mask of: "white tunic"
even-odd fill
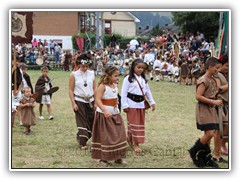
[[[110,86],[105,86],[105,90],[103,94],[102,99],[111,99],[118,98],[118,90],[117,86],[114,88],[108,87]],[[107,111],[113,115],[119,114],[120,112],[118,108],[118,106],[114,107],[112,106],[108,106],[104,105]],[[98,106],[96,110],[98,112],[103,113],[101,109]]]
[[[72,72],[74,76],[75,79],[74,94],[81,97],[90,97],[94,95],[93,88],[93,83],[95,76],[93,71],[88,70],[85,72],[84,72],[79,69],[78,71]],[[81,102],[88,103],[88,102],[81,98],[74,96],[74,99]],[[90,98],[90,102],[94,101],[94,97]],[[84,85],[86,81],[87,86],[85,87]]]
[[[127,97],[127,94],[130,93],[137,95],[138,95],[142,96],[142,92],[136,80],[133,80],[133,81],[131,84],[128,80],[129,75],[125,77],[123,81],[121,93],[121,104],[123,109],[128,108],[145,108],[144,103],[144,101],[140,102],[137,102],[133,101]],[[135,76],[138,80],[141,86],[146,97],[149,101],[150,105],[156,104],[152,96],[152,94],[149,87],[148,83],[145,83],[145,81],[141,76],[137,76],[135,73]]]

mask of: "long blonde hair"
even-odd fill
[[[117,71],[119,70],[117,68],[113,66],[108,66],[110,67],[106,68],[105,72],[101,75],[100,80],[98,84],[98,86],[101,84],[105,84],[105,85],[110,83],[109,78],[107,78],[111,76]]]

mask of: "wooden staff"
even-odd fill
[[[222,140],[223,136],[223,122],[222,118],[223,108],[222,106],[218,106],[218,115],[219,127],[220,137]],[[220,94],[218,94],[217,97],[217,99],[221,100],[222,98]]]
[[[16,57],[16,53],[15,44],[14,46],[14,65],[16,68],[14,72],[14,94],[17,90],[17,70]]]

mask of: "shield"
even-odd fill
[[[41,58],[37,58],[36,61],[37,66],[38,65],[42,65],[43,63],[43,59]]]
[[[51,94],[56,92],[57,90],[58,92],[59,87],[52,87],[51,89],[47,91],[47,94]]]
[[[33,94],[32,93],[32,98],[36,100],[39,95],[39,93],[37,92]]]

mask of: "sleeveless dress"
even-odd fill
[[[121,116],[120,115],[119,110],[117,106],[108,106],[104,105],[105,107],[112,115],[110,118],[106,119],[100,108],[97,108],[94,121],[93,127],[91,155],[93,159],[99,159],[108,161],[109,160],[114,160],[121,159],[126,157],[126,149],[127,145],[126,138],[126,134],[123,120]],[[106,87],[102,99],[106,100],[113,99],[117,98],[118,90],[116,86],[115,90],[108,86],[104,86]]]

